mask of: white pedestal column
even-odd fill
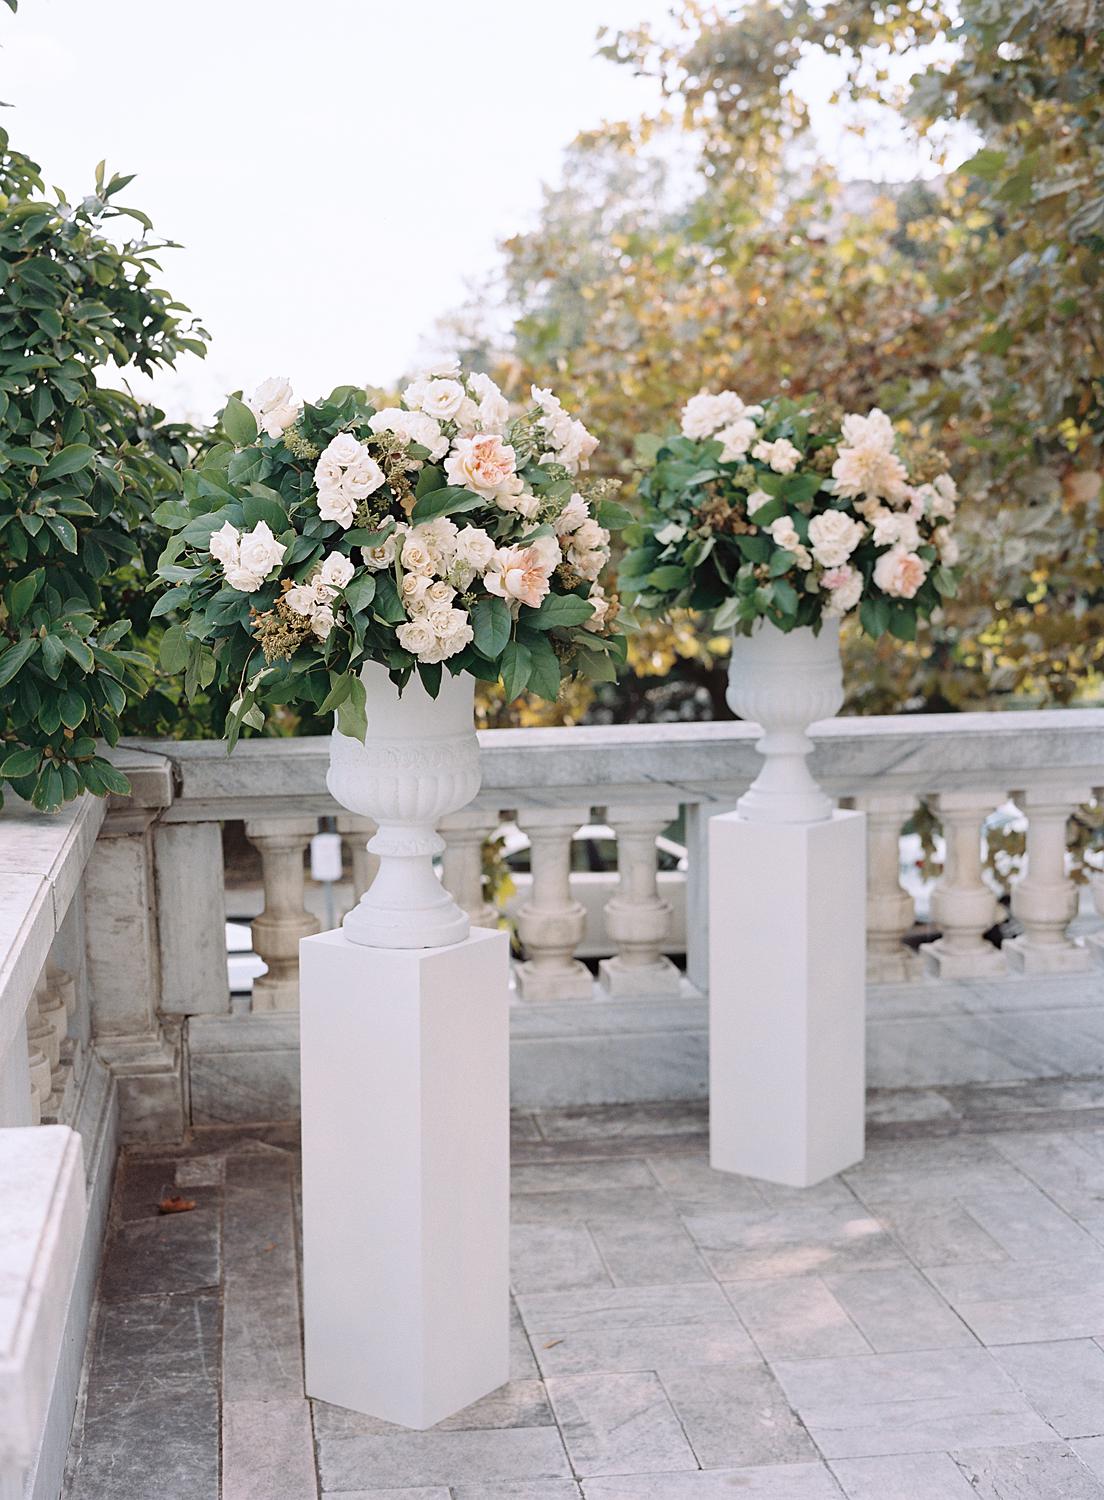
[[[865,818],[860,812],[838,811],[828,820],[801,824],[754,824],[734,813],[712,818],[710,845],[710,1128],[712,1167],[797,1187],[809,1186],[859,1161],[864,1153],[865,1055]]]
[[[308,1395],[411,1428],[430,1427],[508,1380],[509,1176],[508,1111],[508,942],[506,933],[476,929],[461,943],[434,949],[383,949],[352,943],[339,930],[304,939],[300,956],[305,1362]]]

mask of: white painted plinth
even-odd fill
[[[379,949],[351,942],[338,930],[303,939],[300,962],[305,1362],[308,1395],[414,1429],[430,1427],[508,1381],[509,1138],[508,1039],[508,942],[505,932],[474,929],[464,942],[436,949]]]
[[[710,1128],[712,1167],[792,1186],[809,1186],[860,1160],[864,1153],[865,1054],[865,817],[862,813],[837,811],[826,821],[793,825],[749,822],[734,812],[712,818],[710,830]]]

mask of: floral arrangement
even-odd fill
[[[619,586],[643,613],[660,613],[676,607],[715,611],[714,627],[749,634],[761,618],[786,631],[857,613],[862,628],[874,638],[888,630],[900,639],[914,640],[918,621],[956,591],[958,546],[950,526],[956,509],[956,488],[942,456],[934,452],[904,453],[891,421],[880,409],[836,419],[822,405],[777,399],[747,406],[734,391],[697,394],[681,412],[681,435],[641,440],[640,453],[649,465],[639,486],[646,516],[628,535],[634,547],[623,559]]]
[[[184,673],[189,694],[214,684],[231,697],[226,727],[231,747],[244,726],[262,727],[265,703],[299,703],[322,713],[336,711],[342,731],[363,737],[365,721],[361,663],[383,662],[401,691],[414,671],[434,697],[444,669],[502,683],[508,701],[527,690],[554,700],[566,674],[612,680],[625,653],[625,638],[615,625],[619,602],[599,582],[609,556],[610,530],[631,519],[609,496],[606,481],[587,485],[578,479],[598,441],[546,390],[532,388],[532,405],[516,415],[493,380],[449,361],[406,387],[400,405],[376,410],[363,391],[347,385],[314,405],[299,402],[284,378],[268,379],[246,402],[231,396],[221,418],[225,439],[184,475],[184,498],[159,506],[154,519],[173,533],[159,561],[158,575],[170,585],[153,610],[178,617],[161,642],[162,663]]]

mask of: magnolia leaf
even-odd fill
[[[527,646],[515,640],[507,641],[501,660],[501,677],[506,701],[511,702],[524,691],[528,680],[531,664],[531,653]]]
[[[221,419],[221,429],[236,447],[241,448],[253,443],[259,434],[256,419],[253,413],[241,400],[231,395],[227,400]]]
[[[495,662],[501,654],[510,638],[511,620],[509,610],[504,601],[498,598],[483,598],[476,603],[471,612],[471,622],[474,634],[474,645],[481,655]]]
[[[523,606],[523,619],[526,624],[538,630],[544,631],[559,627],[567,627],[581,624],[593,616],[594,608],[588,601],[574,594],[564,595],[549,593],[536,611]]]

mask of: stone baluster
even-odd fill
[[[931,801],[942,823],[946,848],[944,870],[932,893],[932,919],[942,930],[942,937],[922,949],[927,971],[942,980],[1002,975],[1007,966],[999,951],[986,941],[983,935],[1000,918],[996,898],[982,876],[981,831],[985,818],[1004,799],[1000,790],[942,792]]]
[[[352,859],[353,904],[359,901],[371,884],[379,865],[379,857],[368,852],[366,845],[377,831],[377,826],[372,819],[350,814],[339,814],[336,819],[336,830],[348,843]]]
[[[55,1121],[59,1116],[69,1070],[64,1050],[68,1032],[69,1018],[64,998],[50,982],[48,974],[44,968],[36,987],[40,1020],[49,1027],[54,1037],[50,1049],[51,1073],[50,1106],[43,1110],[44,1119]]]
[[[518,932],[527,956],[515,971],[520,999],[537,1002],[592,998],[594,981],[587,967],[573,957],[585,929],[585,908],[570,895],[571,844],[575,831],[589,819],[589,808],[529,809],[518,815],[518,826],[530,838],[532,883],[529,896],[517,913]]]
[[[1034,974],[1082,972],[1092,966],[1091,952],[1068,937],[1066,930],[1078,910],[1078,891],[1067,871],[1067,825],[1074,808],[1090,799],[1091,788],[1070,786],[1017,792],[1016,804],[1028,819],[1025,872],[1012,886],[1012,912],[1024,930],[1020,936],[1004,944],[1003,950],[1014,970]]]
[[[900,831],[917,804],[915,797],[908,794],[873,794],[854,798],[854,806],[867,814],[867,888],[866,901],[867,947],[866,972],[870,982],[903,982],[918,977],[921,971],[920,959],[903,941],[916,919],[913,899],[900,884]]]
[[[682,979],[677,968],[662,952],[663,943],[670,933],[672,908],[658,890],[656,839],[677,816],[678,807],[622,805],[607,806],[606,820],[617,836],[619,881],[616,893],[605,905],[606,929],[617,950],[616,956],[599,962],[600,983],[610,996],[678,996]]]
[[[1090,876],[1090,888],[1096,913],[1104,920],[1104,870],[1099,870]],[[1104,965],[1104,928],[1089,935],[1086,940],[1086,945],[1091,953],[1095,955],[1097,962]]]
[[[26,1031],[31,1100],[31,1123],[37,1125],[50,1113],[57,1102],[52,1089],[52,1072],[57,1060],[51,1056],[52,1049],[56,1047],[56,1036],[52,1027],[40,1017],[37,986],[29,1002],[26,1014]]]
[[[493,928],[498,927],[499,911],[485,894],[483,870],[483,852],[485,841],[493,834],[498,822],[496,813],[483,810],[466,810],[447,816],[438,827],[446,845],[443,860],[443,884],[456,902],[466,913],[474,927]]]
[[[254,949],[267,965],[267,973],[254,981],[252,1007],[255,1012],[297,1010],[299,1002],[299,940],[320,930],[319,921],[304,908],[305,879],[304,860],[308,844],[318,828],[317,817],[249,819],[245,826],[246,836],[261,855],[265,908],[251,924]]]

